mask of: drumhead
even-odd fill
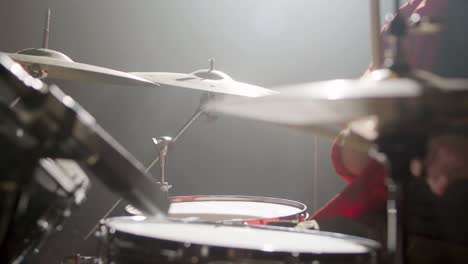
[[[198,195],[194,196],[175,196],[169,198],[171,203],[168,212],[170,218],[195,218],[204,221],[213,221],[217,222],[224,221],[229,221],[252,222],[258,224],[265,224],[265,222],[279,220],[291,220],[302,221],[308,217],[307,208],[305,204],[296,201],[278,198],[252,196],[230,195]],[[125,209],[130,215],[141,215],[141,213],[132,206],[128,204]]]
[[[142,217],[119,217],[106,220],[106,225],[114,231],[161,240],[165,240],[187,244],[192,244],[230,248],[245,249],[272,252],[311,253],[312,254],[361,254],[369,252],[369,246],[364,243],[358,243],[356,238],[338,234],[315,231],[300,231],[288,228],[240,226],[218,225],[205,223],[149,220]]]
[[[267,218],[280,218],[300,214],[306,210],[306,206],[301,203],[289,200],[276,198],[245,196],[226,196],[217,195],[213,196],[187,196],[171,197],[171,204],[169,210],[169,217],[176,218],[197,217],[203,220],[210,221],[237,220],[266,219]]]

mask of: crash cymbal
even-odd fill
[[[327,137],[334,137],[338,131],[348,124],[351,130],[362,137],[365,146],[368,142],[376,140],[382,133],[390,133],[403,129],[413,131],[438,130],[461,125],[468,125],[466,117],[468,113],[468,80],[443,78],[434,74],[421,71],[414,71],[409,78],[401,78],[386,70],[375,71],[371,76],[357,80],[335,80],[294,85],[283,87],[278,94],[251,99],[239,98],[225,98],[208,103],[205,107],[205,111],[223,113],[251,119],[270,122],[291,127]],[[415,122],[419,125],[414,126]]]
[[[253,85],[235,81],[225,73],[215,70],[206,69],[196,71],[189,74],[162,72],[131,72],[131,74],[148,80],[155,83],[175,87],[179,87],[209,92],[219,93],[233,95],[248,97],[256,97],[274,94],[276,93],[275,91]]]
[[[128,73],[101,67],[92,65],[75,62],[63,53],[49,49],[35,48],[21,50],[16,53],[5,53],[11,58],[22,65],[28,72],[38,78],[44,78],[85,81],[100,82],[119,85],[138,86],[157,86],[157,85],[145,79],[132,75]]]
[[[204,107],[209,111],[219,112],[252,119],[294,126],[308,126],[330,124],[342,124],[357,119],[376,114],[380,118],[391,118],[400,113],[400,102],[405,101],[410,102],[422,95],[422,86],[416,81],[409,79],[396,79],[377,81],[370,79],[361,79],[359,80],[335,80],[293,85],[280,89],[278,94],[251,99],[233,98],[227,98],[209,103]]]

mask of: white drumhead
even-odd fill
[[[313,233],[284,231],[271,229],[265,229],[237,226],[224,226],[204,224],[188,223],[160,222],[147,220],[137,221],[129,219],[117,219],[108,220],[108,225],[113,228],[119,231],[136,235],[165,240],[202,245],[256,250],[272,252],[308,253],[319,254],[357,254],[369,252],[368,248],[364,246],[342,238],[322,235]]]
[[[240,219],[244,220],[251,219],[269,218],[289,216],[297,214],[301,212],[301,209],[286,205],[261,202],[239,201],[217,201],[200,201],[178,202],[171,204],[169,210],[169,217],[177,218],[188,217],[198,217],[202,219],[211,221],[216,220],[233,220]]]

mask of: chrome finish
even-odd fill
[[[50,24],[51,13],[51,9],[50,8],[47,10],[45,24],[43,35],[43,39],[42,48],[47,49],[48,49],[49,44],[49,40]]]
[[[166,137],[161,137],[157,139],[153,137],[153,140],[154,144],[158,147],[159,151],[160,163],[161,174],[160,185],[160,189],[167,194],[169,190],[172,186],[167,182],[166,181],[166,161],[168,150],[169,144],[173,143],[173,139],[170,137],[164,136]]]

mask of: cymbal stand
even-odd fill
[[[387,185],[388,192],[387,209],[387,252],[389,255],[389,263],[402,264],[407,262],[407,232],[405,222],[406,217],[405,198],[407,187],[407,183],[411,176],[410,169],[410,161],[417,156],[422,148],[416,143],[423,139],[410,134],[406,134],[402,125],[399,133],[384,136],[378,140],[377,145],[380,153],[371,152],[372,156],[386,165]],[[389,69],[395,72],[401,76],[409,76],[410,70],[405,55],[403,43],[407,32],[407,22],[400,12],[400,0],[394,0],[394,16],[389,29],[391,45],[390,44],[391,56],[384,61],[384,67]],[[371,20],[376,24],[378,20],[375,17]],[[377,8],[374,6],[374,13]]]
[[[406,200],[408,182],[411,178],[411,162],[420,158],[423,154],[427,135],[407,132],[402,129],[398,129],[399,132],[389,135],[385,135],[376,142],[379,153],[372,150],[371,155],[376,159],[383,163],[386,167],[388,195],[387,206],[387,248],[389,256],[389,263],[396,263],[398,264],[407,263],[407,238],[406,219],[407,215]],[[403,127],[408,126],[403,124],[398,127]]]
[[[390,45],[391,51],[391,56],[384,61],[384,66],[403,76],[407,76],[410,71],[408,63],[406,59],[406,55],[403,46],[403,42],[406,36],[408,26],[407,25],[407,21],[402,15],[399,8],[400,6],[400,0],[394,0],[395,15],[390,23],[390,27],[389,29],[390,35],[390,39],[393,45]]]
[[[167,181],[167,172],[166,168],[168,151],[170,146],[177,142],[181,136],[185,134],[187,130],[191,127],[200,116],[205,115],[209,115],[202,109],[205,103],[210,100],[214,97],[214,93],[204,93],[201,98],[199,105],[195,112],[192,116],[182,127],[176,134],[174,138],[166,136],[161,137],[152,139],[154,144],[158,147],[159,154],[150,164],[147,169],[148,171],[159,161],[161,171],[160,182],[160,186],[161,191],[165,193],[168,198],[169,196],[169,191],[172,186]]]

